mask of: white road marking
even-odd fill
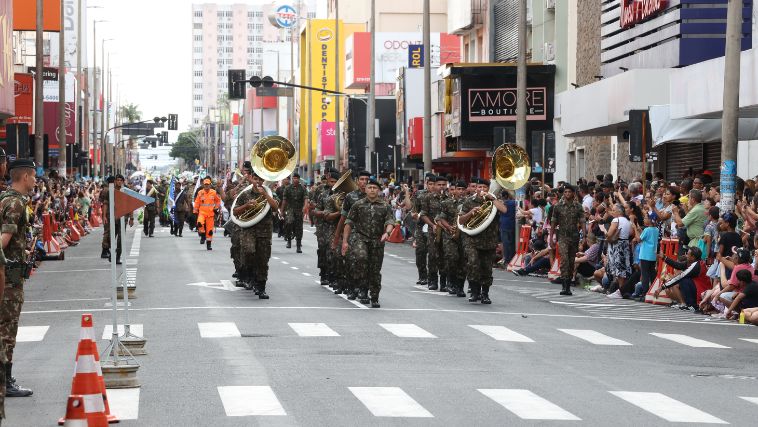
[[[277,260],[281,259],[278,257],[272,257],[272,259]]]
[[[727,349],[731,347],[729,347],[696,338],[681,334],[650,333],[652,335],[664,339],[668,340],[691,347],[700,348],[714,348]]]
[[[241,288],[234,286],[230,280],[222,279],[221,278],[220,282],[226,290],[234,292],[234,291],[238,291],[243,288]]]
[[[68,273],[83,272],[104,271],[110,271],[110,268],[102,268],[98,269],[85,269],[63,270],[50,270],[46,271],[42,270],[38,271],[35,271],[35,273]]]
[[[545,399],[528,390],[518,389],[478,389],[478,391],[496,402],[522,419],[533,420],[581,420],[580,418]]]
[[[284,416],[286,413],[270,386],[220,386],[217,387],[225,412],[227,416]]]
[[[112,414],[116,416],[120,420],[134,420],[138,419],[140,390],[139,388],[131,388],[129,389],[107,389],[107,395],[109,407]]]
[[[41,341],[45,338],[46,332],[49,330],[49,326],[19,326],[16,337],[16,342],[36,342]]]
[[[329,337],[340,336],[339,334],[324,323],[289,323],[289,325],[299,336],[304,337]]]
[[[282,264],[288,265],[290,263],[286,261],[281,261]]]
[[[431,418],[434,416],[401,389],[397,387],[349,387],[349,389],[367,408],[374,416],[381,417],[402,417]]]
[[[720,419],[691,406],[660,393],[642,392],[611,391],[610,393],[638,407],[670,422],[704,423],[725,424],[729,424]]]
[[[289,267],[293,270],[299,270],[299,268],[294,266]]]
[[[201,337],[206,338],[216,338],[237,337],[241,337],[241,334],[234,322],[208,322],[204,323],[198,323],[198,325]]]
[[[631,346],[632,344],[622,340],[614,338],[593,330],[565,329],[557,329],[560,331],[584,340],[596,345],[626,346]]]
[[[379,326],[380,326],[396,336],[404,338],[437,338],[436,336],[418,326],[414,324],[396,324],[380,323]]]
[[[311,277],[312,275],[310,273],[305,272],[301,273],[301,274],[307,277]]]
[[[140,337],[144,337],[143,332],[143,324],[130,324],[130,333]],[[107,324],[109,325],[105,325],[102,336],[102,340],[110,340],[112,337],[112,324]],[[118,335],[123,337],[124,331],[124,325],[120,323],[117,327]]]
[[[738,396],[742,399],[755,404],[758,405],[758,397],[752,397]]]
[[[753,343],[758,344],[758,339],[742,338],[739,339],[741,340]]]
[[[504,341],[528,343],[534,342],[533,340],[523,335],[503,326],[477,325],[470,325],[468,326],[479,331],[499,341]]]
[[[47,300],[25,300],[25,303],[43,303],[64,302],[72,302],[89,301],[93,301],[110,300],[110,298],[91,298],[87,299],[69,299]]]

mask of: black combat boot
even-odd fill
[[[448,286],[447,277],[443,275],[440,275],[439,290],[439,292],[448,292]]]
[[[484,304],[490,304],[492,303],[488,295],[490,286],[486,285],[482,285],[481,299],[481,303]]]
[[[265,293],[266,283],[259,283],[257,287],[257,294],[259,297],[259,299],[269,299],[269,296]]]
[[[571,283],[570,279],[563,279],[562,288],[562,292],[561,290],[560,295],[566,296],[570,296],[573,295],[570,288],[571,287]]]
[[[200,243],[201,245],[205,243],[206,241],[206,237],[205,235],[201,235],[200,238]]]
[[[212,242],[210,241],[206,241],[206,246],[207,250],[212,250]]]
[[[438,278],[436,274],[433,276],[429,276],[428,279],[428,284],[427,289],[433,291],[438,289]]]
[[[456,296],[459,297],[464,297],[466,296],[466,292],[464,291],[465,279],[459,279],[457,283],[456,292]]]
[[[27,397],[32,395],[33,391],[29,389],[24,388],[20,386],[16,383],[16,379],[12,375],[12,363],[7,363],[5,367],[6,373],[6,390],[5,397]]]
[[[378,299],[371,301],[371,308],[379,308],[381,307],[379,303]]]
[[[479,283],[469,281],[469,288],[471,295],[468,301],[471,302],[476,302],[480,300],[481,298],[480,294],[481,286]]]
[[[296,253],[302,253],[302,244],[300,240],[297,240],[296,245]]]
[[[358,290],[356,289],[351,289],[348,294],[347,300],[356,300],[358,294]]]
[[[104,259],[110,259],[110,253],[109,249],[102,248],[101,258]]]
[[[292,247],[291,243],[291,239],[287,239],[287,243],[286,248],[288,248],[288,249]]]
[[[370,301],[368,294],[368,291],[365,289],[361,289],[359,293],[359,302],[362,304],[368,304]]]

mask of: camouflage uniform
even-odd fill
[[[426,233],[423,232],[423,223],[419,217],[414,232],[415,252],[416,264],[419,276],[419,280],[422,284],[426,283],[428,275],[427,272],[427,242]],[[418,190],[411,198],[413,213],[418,214],[421,209],[421,200],[423,199],[427,192],[426,190]]]
[[[428,258],[427,265],[427,276],[429,289],[436,290],[438,283],[438,273],[442,290],[446,290],[446,276],[444,268],[441,264],[442,258],[442,241],[437,241],[435,233],[427,232],[427,248]],[[428,193],[421,200],[419,218],[427,217],[433,222],[442,210],[442,204],[445,199],[445,195],[438,193]]]
[[[460,266],[463,256],[462,240],[457,225],[457,217],[461,205],[462,199],[449,197],[442,202],[442,209],[434,220],[444,220],[456,230],[453,235],[444,230],[442,233],[442,246],[443,250],[442,265],[444,265],[450,293],[456,292],[460,296],[466,296],[463,287],[466,277],[465,267]]]
[[[354,268],[350,268],[363,294],[367,288],[370,293],[371,303],[378,302],[381,286],[381,270],[384,253],[384,242],[380,242],[386,226],[396,224],[390,205],[379,197],[373,202],[364,197],[352,205],[349,212],[345,223],[351,226],[350,241],[350,252],[353,262],[349,264]]]
[[[6,381],[6,371],[5,366],[8,361],[6,357],[5,344],[2,336],[0,336],[0,422],[4,417],[5,419],[4,404]],[[4,273],[6,263],[6,259],[3,252],[2,247],[0,247],[0,268],[2,268]]]
[[[463,233],[463,248],[470,290],[472,295],[470,301],[478,301],[480,294],[483,299],[488,296],[488,292],[493,281],[492,264],[496,256],[496,250],[499,240],[499,223],[497,214],[490,225],[477,235],[471,236]],[[477,196],[471,196],[466,198],[461,207],[461,214],[465,214],[484,203],[484,198]]]
[[[244,229],[240,228],[239,236],[239,255],[241,269],[247,277],[254,280],[256,289],[260,291],[265,291],[266,283],[268,279],[269,262],[271,255],[273,220],[273,209],[270,209],[268,213],[258,223],[251,227]],[[261,194],[251,189],[240,194],[236,204],[239,206],[245,204],[261,196]]]
[[[301,243],[303,232],[303,210],[307,194],[305,187],[301,184],[291,184],[283,190],[283,201],[287,202],[285,217],[285,234],[288,241],[295,238],[298,243]]]
[[[236,273],[239,277],[240,269],[240,234],[241,228],[237,224],[230,220],[225,226],[226,231],[230,234],[231,245],[230,250],[230,255],[233,261]],[[231,212],[231,207],[237,195],[241,193],[249,184],[245,181],[242,181],[235,187],[225,194],[226,195],[224,203],[228,204],[227,209]]]
[[[0,341],[3,347],[0,357],[0,361],[3,365],[12,363],[18,328],[19,319],[24,301],[24,291],[23,286],[30,267],[27,263],[26,249],[28,241],[27,236],[29,225],[29,221],[27,209],[27,198],[13,188],[0,195],[0,221],[3,233],[12,233],[9,243],[3,251],[8,261],[4,262],[5,270],[5,285],[4,296],[0,310]],[[2,381],[4,387],[7,381]]]
[[[561,201],[551,209],[551,223],[557,227],[558,246],[560,259],[560,277],[565,280],[572,280],[573,278],[575,259],[579,244],[579,225],[584,223],[585,214],[581,204],[576,199],[571,203],[567,203],[565,199],[561,199]]]
[[[143,233],[147,236],[152,236],[154,233],[156,215],[160,212],[162,212],[162,197],[163,195],[157,187],[153,187],[146,195],[155,198],[155,201],[146,205],[144,209],[143,228]]]
[[[284,220],[280,218],[278,214],[275,214],[273,223],[275,228],[277,229],[278,237],[283,237],[285,230],[285,225]],[[275,193],[277,200],[283,200],[283,196],[285,187],[281,185],[276,188]]]
[[[345,267],[346,265],[345,274],[347,283],[350,288],[357,290],[359,284],[357,280],[356,272],[354,268],[346,268],[349,266],[355,266],[357,261],[352,249],[353,245],[353,236],[351,235],[348,242],[350,247],[345,257]],[[358,189],[347,194],[344,198],[341,212],[341,216],[347,220],[349,212],[354,204],[366,197],[365,193]]]
[[[311,206],[309,213],[311,220],[315,225],[318,248],[317,249],[317,266],[320,270],[320,276],[322,280],[329,280],[326,276],[327,267],[326,263],[327,257],[326,252],[330,243],[327,238],[324,228],[323,220],[316,217],[314,214],[315,210],[324,211],[324,197],[328,198],[331,194],[331,189],[324,185],[319,185],[308,194],[309,205]]]
[[[326,278],[332,283],[332,287],[336,290],[345,288],[344,265],[344,259],[341,255],[339,246],[335,249],[331,249],[331,243],[335,236],[339,220],[339,216],[331,221],[321,220],[321,225],[323,230],[324,248],[324,262],[326,269]],[[326,215],[338,212],[336,201],[338,194],[331,194],[330,190],[329,192],[322,192],[322,199],[318,209]]]

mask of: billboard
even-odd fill
[[[11,0],[0,0],[0,118],[4,117],[13,116],[15,111],[14,94],[13,52],[12,45],[12,32],[13,6]]]
[[[10,124],[17,123],[27,123],[30,134],[33,130],[34,102],[34,81],[32,75],[28,74],[15,73],[12,87],[12,92],[14,99],[15,111],[15,115],[5,121]],[[0,139],[6,139],[6,131],[4,126],[0,126]]]
[[[398,70],[409,65],[410,48],[415,45],[423,45],[423,38],[421,33],[397,33],[385,32],[376,34],[375,43],[375,55],[376,83],[395,83],[398,75]],[[346,40],[345,88],[358,89],[369,87],[370,79],[370,32],[362,32],[354,34]],[[443,64],[460,62],[461,57],[459,36],[442,33],[431,33],[430,38],[430,52],[422,52],[430,57],[430,66],[436,68]]]
[[[44,102],[43,112],[45,117],[44,124],[44,131],[48,137],[50,149],[59,149],[62,144],[60,142],[58,132],[60,126],[59,113],[58,109],[59,107],[59,102]],[[65,102],[65,116],[66,144],[73,144],[75,141],[75,112],[74,103],[70,102]]]
[[[13,0],[13,29],[17,31],[36,31],[36,1],[26,0]],[[44,31],[59,32],[61,27],[60,12],[61,0],[43,0],[43,23]]]

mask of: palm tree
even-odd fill
[[[120,112],[121,118],[127,122],[127,123],[131,123],[136,122],[141,120],[142,113],[137,105],[130,103],[130,104],[122,106]]]

